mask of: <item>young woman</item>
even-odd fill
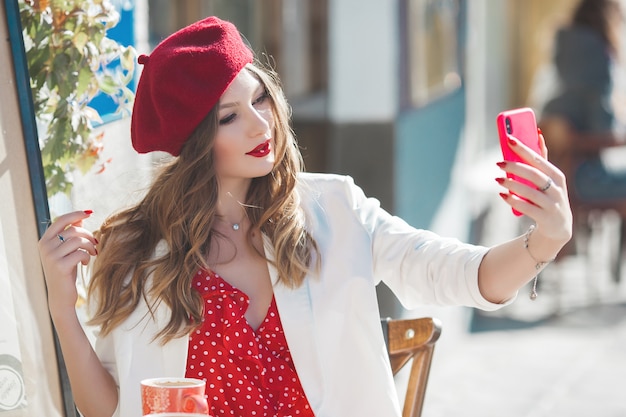
[[[491,248],[469,245],[414,228],[383,210],[375,199],[367,198],[348,176],[302,173],[301,157],[289,125],[289,111],[277,80],[257,63],[233,26],[212,16],[177,32],[157,46],[150,57],[139,57],[144,69],[138,85],[132,123],[133,145],[138,152],[166,151],[177,157],[163,169],[141,203],[109,218],[94,236],[80,225],[91,212],[82,210],[58,217],[40,240],[40,252],[49,290],[49,308],[60,340],[77,406],[85,416],[140,416],[139,381],[147,377],[186,376],[206,379],[211,416],[299,416],[400,415],[381,329],[375,287],[383,280],[409,309],[424,303],[471,306],[491,310],[512,302],[518,292],[571,237],[571,217],[563,174],[546,160],[513,139],[512,146],[529,164],[500,163],[502,169],[530,180],[537,187],[528,187],[504,178],[496,179],[507,190],[502,199],[537,222],[534,231]],[[92,323],[99,330],[93,349],[75,314],[77,263],[88,264],[95,257],[89,290]]]

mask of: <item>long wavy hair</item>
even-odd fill
[[[623,16],[620,4],[614,0],[581,0],[573,12],[572,23],[574,25],[587,27],[595,31],[604,41],[612,54],[617,54],[619,47],[619,25],[623,20]]]
[[[213,226],[218,219],[217,210],[218,183],[214,166],[213,145],[218,126],[217,104],[191,135],[182,149],[180,156],[164,166],[145,196],[138,204],[109,217],[95,234],[99,242],[99,254],[94,262],[89,288],[89,299],[96,304],[90,323],[100,326],[103,334],[107,334],[128,317],[144,299],[152,315],[161,302],[171,309],[171,319],[156,337],[163,343],[189,333],[202,319],[203,301],[199,293],[192,288],[192,279],[199,268],[207,267],[206,260],[211,240],[219,237]],[[252,245],[252,234],[255,229],[267,236],[273,245],[274,257],[273,263],[283,284],[292,287],[301,285],[306,276],[319,262],[317,244],[307,231],[296,185],[297,175],[303,168],[302,158],[290,125],[290,111],[275,71],[256,62],[245,67],[263,84],[271,101],[275,123],[275,166],[269,175],[252,179],[244,206],[252,227],[248,230],[247,239]],[[164,245],[168,248],[158,255],[157,245]]]

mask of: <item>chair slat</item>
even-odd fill
[[[395,376],[412,359],[411,369],[403,409],[402,417],[419,417],[421,413],[435,344],[440,337],[442,326],[438,319],[428,317],[412,319],[381,319],[387,344],[392,371]]]

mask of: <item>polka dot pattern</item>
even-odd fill
[[[247,295],[229,284],[213,271],[200,270],[194,278],[192,286],[202,294],[205,304],[203,323],[190,336],[186,376],[205,380],[210,415],[215,417],[228,416],[257,416],[261,417],[314,416],[297,375],[287,344],[274,297],[264,321],[255,332],[244,317],[250,301]]]

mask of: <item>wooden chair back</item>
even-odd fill
[[[434,348],[435,344],[440,337],[442,326],[440,321],[435,318],[426,317],[413,319],[393,319],[387,318],[381,320],[386,339],[392,371],[394,376],[406,365],[411,361],[411,368],[403,408],[402,417],[419,417],[422,411]]]

